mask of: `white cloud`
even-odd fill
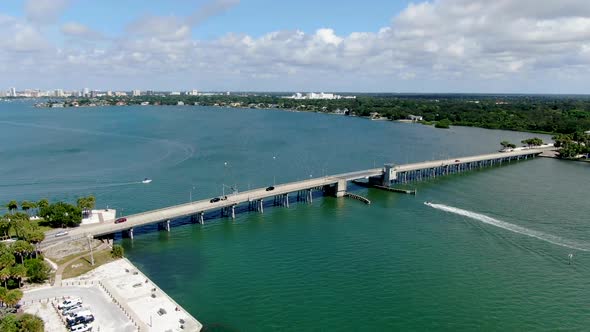
[[[234,0],[218,0],[210,2],[186,17],[170,16],[143,16],[128,27],[128,34],[98,47],[91,44],[80,48],[62,49],[50,67],[59,70],[75,63],[85,63],[97,76],[97,82],[105,80],[109,73],[116,73],[118,82],[132,81],[151,76],[157,79],[141,80],[155,85],[143,88],[179,88],[201,82],[204,88],[289,90],[296,89],[397,90],[461,91],[490,86],[505,86],[509,91],[518,92],[528,91],[551,92],[542,89],[566,88],[583,89],[567,84],[575,76],[573,81],[590,83],[590,5],[587,0],[519,0],[439,0],[411,4],[388,24],[375,32],[355,32],[343,35],[327,27],[310,33],[299,31],[273,31],[257,37],[238,33],[228,34],[217,39],[205,41],[191,39],[191,28],[211,16],[221,14],[239,3]],[[30,49],[40,35],[33,27],[0,15],[0,26],[9,25],[23,36],[18,43],[22,49]],[[80,23],[69,23],[62,26],[63,33],[72,36],[87,36],[96,33]],[[566,84],[546,85],[546,81],[567,79]],[[45,62],[54,55],[50,49],[42,57]],[[23,70],[35,71],[34,66]]]
[[[92,29],[80,23],[76,22],[69,22],[61,25],[61,30],[64,35],[75,38],[80,38],[88,40],[97,40],[105,38],[105,36],[99,32]]]
[[[35,23],[40,24],[54,23],[68,6],[70,4],[70,0],[26,0],[25,7],[25,12],[27,17],[30,21]]]

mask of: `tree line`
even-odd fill
[[[146,101],[151,104],[174,105],[181,101],[188,105],[197,104],[207,106],[226,106],[237,103],[244,107],[259,107],[321,112],[333,112],[338,109],[345,110],[347,115],[368,116],[374,112],[391,120],[406,119],[410,115],[423,116],[425,122],[447,121],[452,125],[470,126],[484,128],[562,134],[570,134],[590,130],[590,98],[583,96],[532,96],[504,95],[500,96],[490,95],[447,95],[443,94],[425,95],[412,94],[408,95],[366,94],[353,99],[317,100],[283,98],[278,95],[259,95],[169,96],[109,97],[104,97],[105,101],[111,104],[122,101],[128,104],[139,104]]]

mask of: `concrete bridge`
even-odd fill
[[[373,184],[377,187],[388,187],[392,184],[424,180],[441,176],[509,163],[520,160],[534,158],[547,149],[529,149],[519,151],[479,155],[453,159],[430,161],[403,165],[387,164],[384,167],[334,175],[277,185],[271,191],[266,188],[260,188],[232,194],[216,202],[212,202],[208,199],[178,205],[126,216],[127,221],[118,224],[110,223],[105,223],[82,226],[71,230],[63,240],[71,240],[86,237],[99,237],[121,232],[132,238],[135,227],[157,224],[159,229],[170,231],[170,221],[177,218],[190,216],[194,222],[204,223],[204,213],[216,210],[221,212],[222,216],[235,218],[237,207],[263,213],[264,209],[264,202],[272,201],[277,205],[289,207],[290,198],[296,197],[298,201],[312,203],[314,190],[320,190],[327,194],[342,198],[346,193],[348,181],[366,180],[368,184]]]

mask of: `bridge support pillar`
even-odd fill
[[[200,212],[198,215],[198,220],[199,224],[204,225],[204,212]]]
[[[390,186],[392,181],[395,181],[397,178],[397,172],[395,169],[394,165],[389,164],[385,164],[387,165],[384,165],[384,174],[382,178],[382,184],[380,185],[386,186]]]
[[[309,189],[307,193],[308,202],[311,203],[313,203],[313,200],[312,189]]]
[[[231,218],[234,219],[235,219],[235,205],[232,205],[231,208]]]
[[[283,201],[283,205],[288,208],[289,208],[289,194],[287,193],[288,194],[284,194]]]
[[[261,214],[262,213],[264,212],[263,207],[263,199],[260,199],[258,202],[258,210]]]
[[[123,235],[125,238],[125,236],[131,239],[135,238],[134,237],[134,236],[133,228],[131,228],[125,231],[123,231]]]
[[[164,225],[166,231],[169,232],[170,232],[170,220],[166,220],[165,224]]]
[[[336,185],[336,191],[335,196],[338,197],[344,197],[345,194],[347,189],[347,181],[344,179],[342,179],[338,181]]]

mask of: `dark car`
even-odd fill
[[[122,223],[127,221],[127,218],[118,218],[120,219],[116,219],[114,223],[117,224]]]
[[[266,191],[271,191],[275,189],[275,187],[274,186],[270,186],[266,188]]]
[[[221,199],[218,197],[214,197],[216,198],[212,198],[210,201],[210,203],[215,203],[220,201]]]

